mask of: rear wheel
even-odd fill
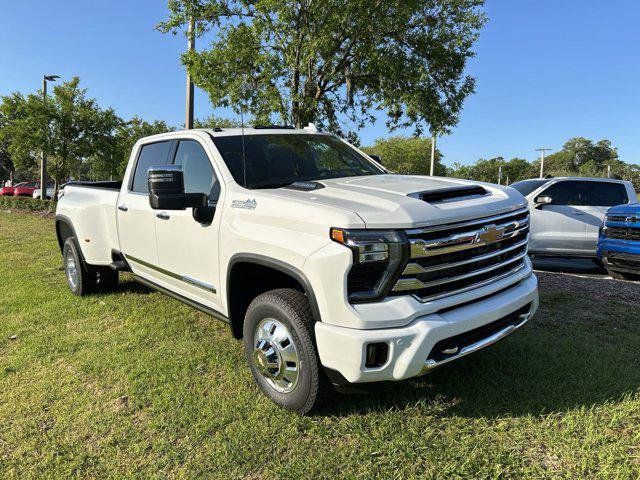
[[[309,304],[305,295],[293,289],[277,289],[260,295],[253,300],[247,311],[244,324],[244,338],[246,355],[253,377],[263,393],[278,405],[301,414],[306,414],[320,404],[326,392],[330,387],[321,369],[314,339],[314,323]]]
[[[70,289],[75,295],[82,296],[89,294],[95,290],[97,277],[96,272],[89,267],[81,258],[74,237],[68,237],[64,244],[63,251],[64,270],[68,285]]]

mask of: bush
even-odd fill
[[[0,208],[7,208],[31,211],[51,211],[55,209],[55,206],[51,200],[44,200],[27,197],[0,196]]]

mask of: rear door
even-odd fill
[[[117,219],[119,243],[122,252],[126,257],[134,273],[138,274],[154,280],[158,275],[157,267],[158,263],[155,229],[155,213],[149,205],[147,176],[147,172],[150,167],[164,165],[168,163],[172,140],[143,144],[139,150],[137,159],[129,177],[128,183],[122,187],[117,206]]]
[[[219,238],[220,212],[214,211],[214,216],[210,223],[200,223],[193,218],[193,209],[189,208],[181,211],[155,211],[155,218],[159,265],[162,271],[162,282],[173,291],[217,310],[221,310],[218,247]],[[210,208],[215,208],[221,193],[221,184],[205,145],[195,138],[184,138],[177,141],[173,163],[183,166],[185,193],[204,193],[208,195]]]
[[[585,222],[588,218],[583,206],[583,193],[581,187],[582,182],[569,180],[554,182],[548,187],[537,194],[536,198],[542,196],[550,196],[553,200],[552,204],[539,206],[531,209],[531,226],[530,249],[533,253],[543,253],[561,255],[569,255],[588,256],[590,252],[586,238]]]
[[[612,206],[624,204],[629,202],[627,190],[624,184],[616,182],[598,181],[585,181],[583,186],[584,194],[584,207],[581,207],[585,213],[585,231],[587,247],[595,254],[598,240],[599,229],[603,222],[607,210]]]

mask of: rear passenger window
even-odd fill
[[[214,202],[218,199],[220,191],[220,187],[208,156],[199,142],[192,140],[180,140],[175,156],[174,165],[182,165],[184,174],[184,185],[186,193],[204,193],[209,196],[209,200]]]
[[[168,157],[171,141],[162,141],[143,145],[139,154],[135,169],[131,191],[141,193],[148,193],[148,177],[147,172],[150,167],[155,166],[163,166],[168,164]]]
[[[627,203],[628,199],[625,186],[623,184],[608,182],[584,181],[562,181],[552,185],[541,193],[540,196],[551,196],[555,205],[586,206],[612,206]]]
[[[585,189],[585,205],[594,206],[613,206],[628,203],[628,198],[625,186],[617,183],[599,182],[586,182]]]

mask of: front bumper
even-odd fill
[[[348,383],[361,383],[402,380],[423,374],[437,367],[477,351],[505,337],[523,325],[537,310],[539,301],[536,276],[532,274],[526,278],[500,292],[456,308],[450,308],[416,318],[406,326],[396,328],[361,330],[319,322],[315,326],[316,339],[322,366],[339,373]],[[375,368],[365,368],[367,345],[371,343],[386,343],[388,347],[388,359],[382,366]],[[444,357],[433,349],[438,345],[444,345],[449,353]],[[496,325],[483,336],[483,329],[492,325]],[[449,345],[450,341],[459,342],[460,348]]]

